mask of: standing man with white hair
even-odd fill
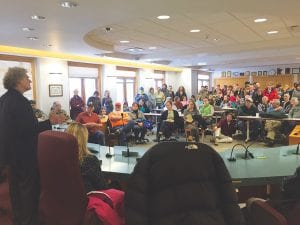
[[[0,97],[0,168],[7,168],[10,174],[9,184],[10,186],[10,192],[13,214],[13,225],[34,225],[38,224],[38,210],[39,188],[39,182],[37,164],[37,149],[38,127],[38,122],[34,114],[30,102],[22,94],[31,89],[31,81],[28,76],[26,69],[17,67],[9,68],[3,79],[3,84],[7,92]]]

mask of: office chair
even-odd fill
[[[45,131],[40,133],[38,141],[38,149],[37,153],[38,157],[38,165],[40,176],[40,181],[41,189],[39,209],[39,217],[42,225],[59,225],[63,224],[76,225],[100,225],[102,224],[95,214],[96,213],[87,210],[87,198],[84,187],[83,181],[81,176],[78,158],[78,146],[77,141],[74,136],[63,132],[53,131]]]
[[[1,168],[0,171],[0,224],[7,225],[12,225],[12,213],[10,200],[9,189],[8,174],[8,170],[5,168]]]
[[[279,212],[271,206],[266,202],[261,200],[262,199],[255,199],[247,206],[248,210],[250,219],[249,224],[252,225],[298,225],[300,220],[300,203],[296,204],[296,205],[286,216],[286,217]]]

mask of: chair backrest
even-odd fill
[[[53,131],[45,131],[40,133],[38,141],[38,162],[40,177],[41,190],[39,210],[40,217],[43,225],[59,225],[66,224],[78,225],[82,223],[86,211],[87,199],[84,189],[84,184],[80,172],[80,168],[78,158],[78,146],[77,141],[74,136],[63,132]]]
[[[299,201],[296,205],[291,211],[289,215],[287,215],[288,225],[298,225],[300,220],[300,203]]]
[[[288,225],[286,218],[276,210],[270,206],[270,205],[263,201],[259,200],[256,200],[252,203],[251,208],[251,221],[253,225]]]

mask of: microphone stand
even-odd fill
[[[299,150],[299,148],[300,142],[299,142],[296,149],[296,150],[297,151],[292,154],[299,155],[300,155]]]
[[[126,144],[126,149],[127,147],[126,151],[122,151],[122,156],[127,157],[138,157],[138,152],[131,152],[129,151],[128,140],[127,140],[125,132],[124,132]],[[125,126],[123,117],[123,113],[121,113],[123,128],[123,130]]]
[[[245,146],[246,145],[241,144],[237,143],[239,144],[235,144],[232,148],[230,156],[227,160],[231,162],[235,162],[236,160],[235,156],[234,158],[233,155],[233,150],[234,150],[236,146],[241,146],[245,149],[246,153],[248,151]]]

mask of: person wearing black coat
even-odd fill
[[[218,153],[208,145],[199,143],[195,145],[198,148],[189,148],[185,142],[161,142],[148,150],[138,162],[130,176],[125,194],[125,224],[134,225],[244,225],[245,223],[237,201],[237,197],[231,179],[230,175],[222,159]]]
[[[167,140],[171,137],[173,131],[177,128],[179,123],[180,123],[180,120],[178,112],[176,110],[172,109],[172,103],[171,101],[167,101],[165,104],[167,110],[166,110],[161,114],[160,121],[160,130]]]
[[[24,97],[23,93],[31,89],[31,81],[28,76],[26,69],[18,67],[9,68],[3,79],[3,85],[8,91],[0,97],[0,170],[5,167],[10,170],[10,196],[12,205],[13,217],[13,224],[18,225],[34,225],[38,224],[38,210],[39,188],[39,181],[37,165],[37,148],[38,126],[38,122],[34,114],[29,100]]]

